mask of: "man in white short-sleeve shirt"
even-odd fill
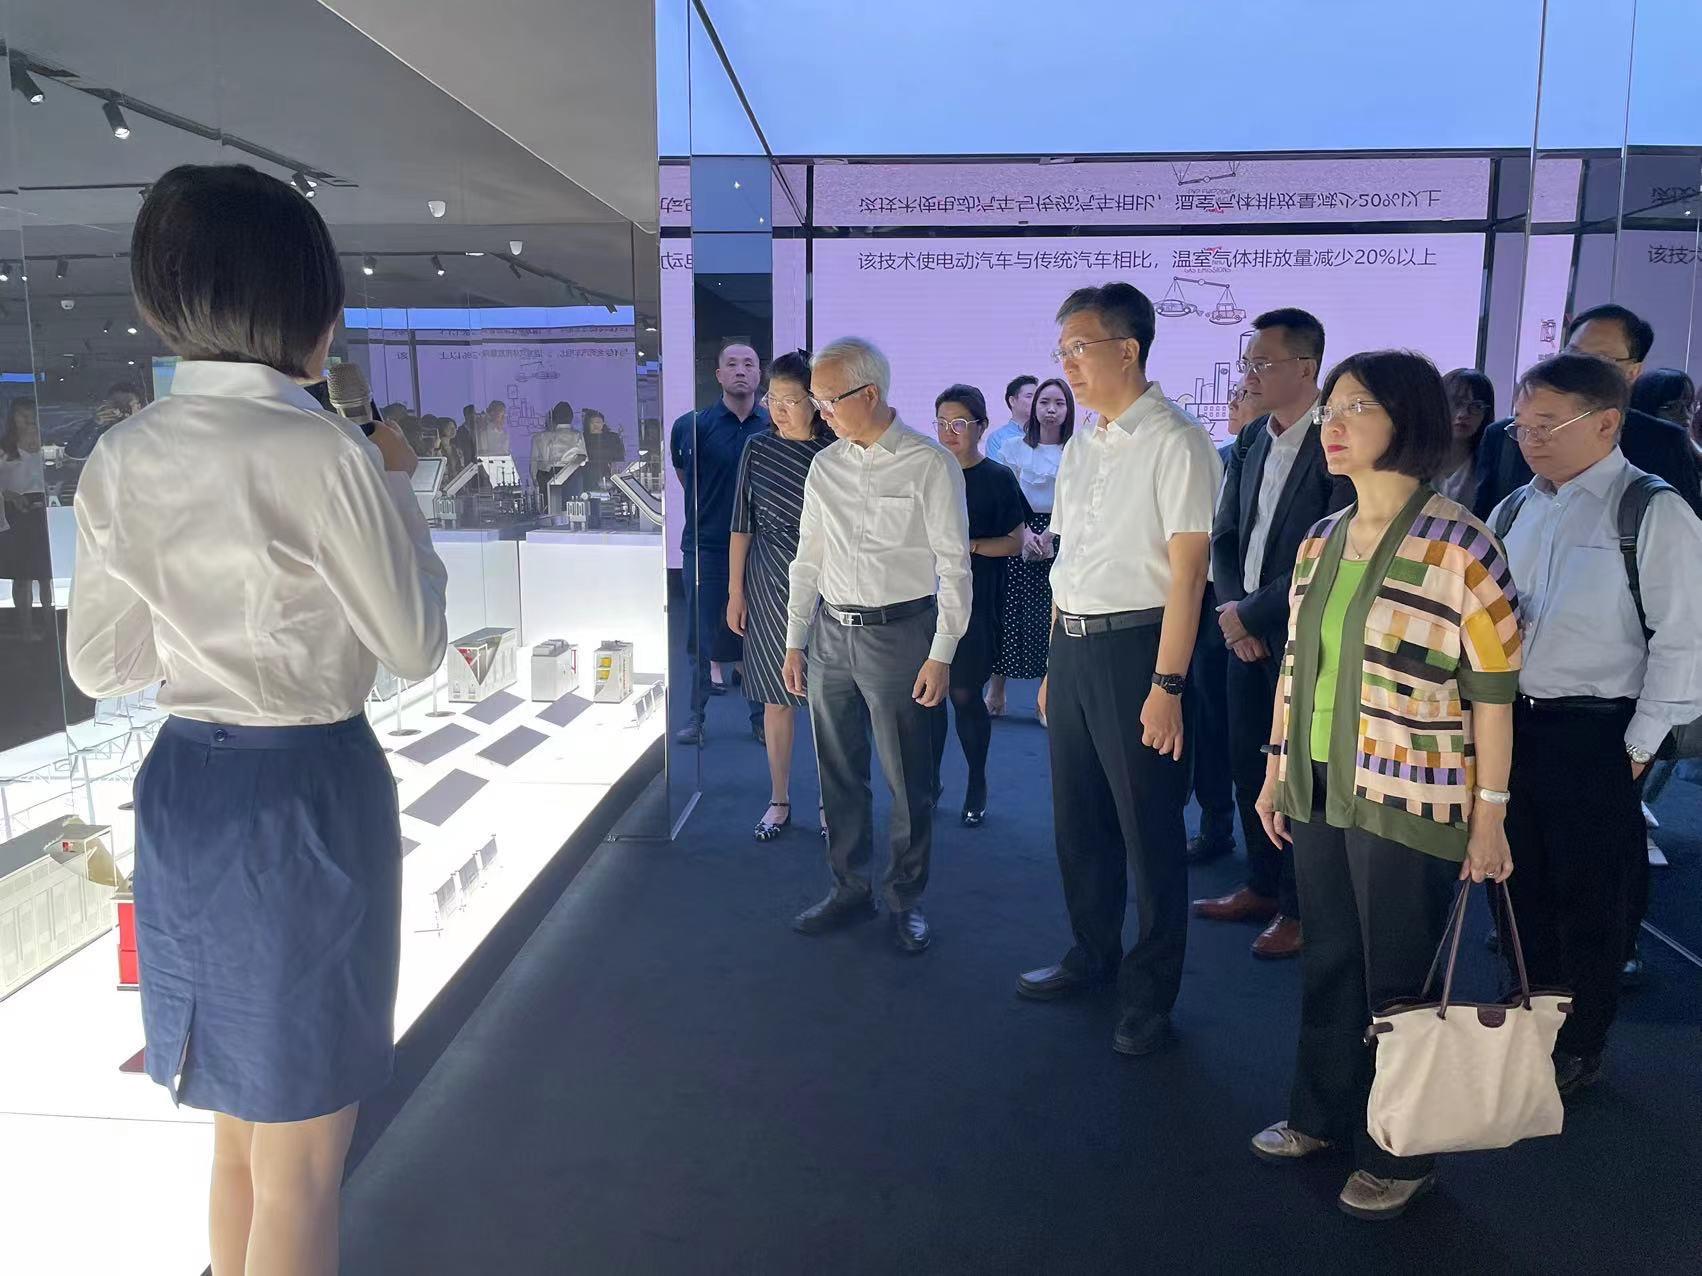
[[[1054,354],[1079,402],[1099,415],[1096,427],[1073,434],[1060,463],[1052,525],[1060,546],[1051,581],[1056,616],[1040,703],[1049,729],[1057,852],[1075,943],[1060,964],[1020,976],[1017,991],[1033,999],[1053,999],[1117,978],[1121,1014],[1112,1047],[1123,1054],[1147,1055],[1170,1040],[1169,1015],[1181,981],[1188,911],[1184,808],[1188,790],[1181,695],[1199,624],[1208,566],[1209,538],[1223,465],[1209,434],[1147,379],[1146,366],[1156,322],[1151,300],[1130,284],[1115,283],[1073,292],[1059,311],[1059,346]],[[1125,904],[1131,875],[1139,918],[1137,941],[1125,955],[1121,946]]]

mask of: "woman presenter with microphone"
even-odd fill
[[[78,546],[67,640],[71,677],[92,698],[119,696],[158,682],[169,717],[135,781],[135,889],[147,1073],[179,1102],[215,1113],[210,1245],[214,1275],[332,1273],[338,1268],[338,1191],[358,1105],[390,1078],[399,945],[401,852],[396,795],[387,761],[361,710],[379,662],[408,679],[429,677],[445,653],[444,572],[407,482],[417,460],[398,428],[379,422],[369,440],[357,424],[324,412],[303,387],[321,380],[345,288],[334,244],[314,206],[284,183],[243,166],[177,167],[151,186],[134,228],[130,259],[136,303],[149,325],[180,358],[170,394],[108,432],[90,457],[76,496]]]

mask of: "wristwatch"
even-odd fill
[[[1627,746],[1626,753],[1633,765],[1646,766],[1653,760],[1654,755],[1650,751],[1634,746]]]
[[[1179,696],[1183,694],[1186,683],[1185,675],[1154,673],[1151,684],[1172,695]]]

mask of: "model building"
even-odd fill
[[[574,691],[579,684],[578,657],[577,646],[561,639],[550,639],[536,645],[532,651],[531,697],[534,701],[552,702]]]
[[[111,902],[116,891],[128,888],[128,880],[116,865],[107,844],[110,829],[67,816],[0,844],[0,1000],[110,929],[115,922]]]
[[[605,640],[596,651],[594,701],[602,703],[618,703],[625,700],[632,690],[633,659],[633,645],[629,642]]]

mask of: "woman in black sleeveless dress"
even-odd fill
[[[774,360],[766,402],[775,429],[752,437],[745,446],[737,478],[730,548],[730,583],[727,627],[744,638],[745,695],[764,706],[764,727],[771,779],[771,801],[753,831],[757,841],[771,841],[790,820],[789,784],[795,729],[795,710],[808,702],[788,692],[780,675],[785,653],[790,566],[797,552],[805,482],[812,460],[835,439],[808,400],[809,355],[801,350]]]
[[[963,469],[968,516],[972,593],[971,616],[950,668],[950,698],[957,731],[970,773],[960,822],[974,828],[984,820],[986,801],[986,762],[991,736],[991,718],[983,696],[997,656],[1008,560],[1021,550],[1023,529],[1030,512],[1015,475],[1002,464],[982,457],[981,438],[988,424],[984,396],[975,386],[952,385],[937,398],[935,425],[939,442],[956,457]],[[937,713],[934,738],[936,783],[945,743],[945,705]]]

